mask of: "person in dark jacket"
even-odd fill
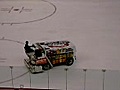
[[[24,48],[26,53],[34,52],[34,50],[30,47],[36,47],[34,46],[29,46],[29,42],[27,40],[25,43],[25,47]]]

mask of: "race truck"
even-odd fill
[[[50,42],[43,42],[35,43],[31,46],[35,46],[30,48],[34,51],[32,51],[28,53],[27,51],[26,55],[28,56],[28,59],[24,59],[24,62],[27,67],[30,71],[32,73],[37,73],[42,72],[49,69],[53,68],[55,66],[61,65],[65,65],[69,66],[73,64],[76,59],[76,49],[74,45],[69,41],[50,41],[52,42],[48,41]]]

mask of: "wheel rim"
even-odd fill
[[[51,67],[48,65],[44,65],[43,68],[45,70],[47,70]]]
[[[69,59],[67,63],[67,65],[72,65],[74,61],[72,60],[74,59]]]

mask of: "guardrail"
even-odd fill
[[[109,70],[103,69],[99,70],[91,69],[79,69],[67,68],[63,66],[57,67],[54,68],[43,72],[44,73],[32,74],[31,74],[25,66],[0,66],[0,87],[15,88],[19,90],[22,86],[22,88],[26,88],[26,89],[23,90],[27,90],[27,88],[31,88],[44,89],[52,89],[69,90],[119,90],[120,86],[120,71],[118,70]]]

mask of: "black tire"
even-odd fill
[[[67,59],[66,65],[69,66],[73,64],[74,63],[74,59],[72,58],[68,58],[70,59]]]
[[[49,70],[50,69],[50,65],[48,64],[44,65],[42,67],[43,70]]]

